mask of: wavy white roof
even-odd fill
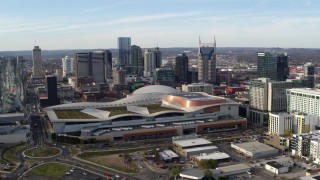
[[[162,85],[149,85],[151,86],[146,86],[138,89],[136,90],[132,93],[133,95],[142,94],[153,93],[157,93],[168,94],[175,93],[179,92],[179,91],[171,87]]]

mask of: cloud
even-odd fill
[[[83,10],[84,13],[93,13],[104,10],[119,6],[123,5],[127,3],[126,1],[120,1],[120,2],[106,6],[92,8]]]
[[[199,12],[191,12],[187,13],[167,13],[151,15],[133,16],[129,16],[109,21],[98,22],[92,23],[86,23],[70,25],[59,27],[47,29],[40,30],[40,32],[46,32],[63,31],[76,29],[87,28],[106,27],[116,25],[124,24],[141,22],[158,20],[169,19],[170,19],[193,16],[194,15],[199,14]]]

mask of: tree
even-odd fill
[[[206,168],[203,172],[204,175],[204,179],[209,180],[212,178],[212,174],[211,170],[207,169]]]
[[[199,163],[199,167],[202,169],[213,169],[217,167],[218,167],[218,163],[217,161],[212,159],[207,159],[209,160],[201,160]]]
[[[176,180],[177,176],[179,176],[180,172],[181,174],[182,168],[183,167],[177,166],[179,167],[172,168],[169,173],[170,173],[170,176],[174,176],[175,180]]]

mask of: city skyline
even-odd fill
[[[288,0],[284,1],[266,0],[259,1],[245,0],[240,2],[233,0],[173,0],[150,2],[145,0],[131,1],[107,1],[95,0],[90,2],[83,0],[77,1],[73,0],[67,1],[40,1],[5,0],[0,2],[0,7],[5,7],[0,14],[0,39],[4,42],[0,46],[0,51],[15,50],[28,50],[37,45],[47,50],[62,49],[117,48],[117,37],[131,37],[132,43],[144,47],[196,47],[199,35],[204,42],[212,42],[215,34],[218,47],[249,47],[318,48],[320,25],[320,3],[312,0]]]

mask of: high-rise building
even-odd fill
[[[171,68],[156,68],[154,76],[154,82],[157,84],[165,85],[169,85],[170,87],[174,81],[174,70]]]
[[[188,56],[184,53],[180,54],[178,54],[178,55],[175,59],[175,66],[174,70],[175,78],[176,83],[184,83],[188,82]]]
[[[113,71],[113,84],[116,85],[124,85],[125,83],[125,70],[124,70],[121,68],[114,68]]]
[[[143,76],[144,63],[144,59],[142,53],[142,51],[140,47],[136,45],[132,45],[131,48],[131,58],[132,66],[130,72],[131,70],[131,74],[135,75],[139,76],[137,77]]]
[[[216,78],[217,74],[216,69],[216,42],[214,38],[214,43],[201,43],[201,41],[199,37],[199,42],[198,61],[198,80],[204,82],[210,82],[215,84],[216,82]]]
[[[269,78],[272,80],[280,81],[284,81],[286,80],[288,75],[289,75],[288,58],[287,53],[262,52],[258,52],[260,53],[257,53],[257,73],[258,77],[265,78]]]
[[[32,77],[35,78],[41,78],[42,76],[42,63],[41,48],[40,50],[39,46],[34,46],[33,53],[32,51],[33,65],[33,73]]]
[[[46,91],[47,93],[46,98],[41,98],[40,100],[41,106],[51,106],[60,104],[60,98],[58,98],[57,85],[57,78],[53,76],[47,76],[46,79]]]
[[[106,65],[109,60],[106,58],[108,58],[108,53],[110,59],[110,55],[107,51],[96,51],[94,52],[82,53],[78,53],[74,56],[76,56],[76,76],[77,78],[84,77],[93,77],[96,83],[105,83],[106,81],[105,76],[106,78]]]
[[[304,77],[308,79],[310,84],[309,85],[308,87],[310,88],[314,88],[314,82],[315,78],[314,77],[315,69],[314,64],[313,66],[311,62],[307,63],[303,66]]]
[[[75,70],[75,67],[74,58],[70,58],[69,56],[64,56],[66,57],[62,58],[62,63],[63,77],[67,77],[69,75],[73,75]]]
[[[156,55],[155,67],[157,68],[161,68],[162,64],[162,55],[159,47],[156,47],[154,50],[154,51]]]
[[[112,55],[111,51],[107,50],[105,52],[105,79],[108,80],[112,79]]]
[[[144,54],[144,75],[145,77],[149,77],[153,76],[154,72],[156,68],[156,55],[155,51],[147,50],[146,50]]]
[[[316,89],[304,88],[296,88],[294,89],[288,89],[286,93],[287,94],[288,108],[288,112],[290,112],[294,111],[306,113],[311,115],[315,115],[320,117],[320,90]]]
[[[192,84],[186,84],[182,85],[182,91],[185,92],[204,92],[211,95],[213,94],[213,86],[212,84],[202,83],[194,83]]]
[[[269,114],[268,133],[280,136],[283,135],[289,135],[293,133],[293,128],[294,116],[290,114],[286,113],[269,113]]]
[[[118,37],[118,61],[117,65],[121,67],[130,66],[132,65],[130,56],[131,54],[131,38],[129,37]]]
[[[0,57],[0,109],[0,113],[12,112],[17,110],[21,110],[22,106],[23,108],[25,93],[25,83],[24,85],[26,75],[25,66],[25,61],[22,56],[17,56],[19,57]]]
[[[255,80],[252,80],[249,87],[250,105],[250,119],[251,123],[256,124],[268,124],[268,112],[285,112],[287,109],[287,102],[286,89],[294,88],[307,87],[308,85],[308,79],[289,79],[286,81],[273,81],[269,78],[259,78]]]
[[[290,140],[290,148],[292,151],[292,155],[295,155],[301,157],[308,157],[310,154],[310,140],[312,136],[313,135],[307,134],[309,133],[306,133],[302,134],[293,134],[292,138]]]

